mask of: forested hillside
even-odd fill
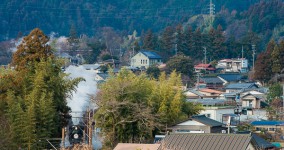
[[[44,0],[40,1],[30,0],[2,0],[0,3],[0,17],[1,21],[0,26],[0,40],[14,38],[21,32],[26,35],[28,33],[33,29],[37,27],[41,28],[45,33],[56,32],[60,35],[68,35],[70,27],[74,23],[79,34],[86,34],[91,36],[97,33],[101,27],[112,27],[116,30],[123,31],[127,33],[132,33],[135,29],[139,33],[143,30],[147,30],[151,28],[154,31],[159,31],[169,25],[175,25],[179,23],[185,23],[192,16],[200,14],[209,14],[209,8],[210,0],[144,0],[146,1],[138,0],[65,0]],[[228,8],[229,12],[236,10],[236,12],[241,12],[248,9],[253,4],[261,0],[213,0],[215,7],[215,12],[219,12],[223,6],[223,8]]]

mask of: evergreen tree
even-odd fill
[[[169,73],[174,71],[175,70],[179,73],[180,73],[187,76],[191,76],[193,73],[193,63],[191,58],[187,56],[183,55],[179,55],[181,54],[171,57],[167,63],[167,69]]]
[[[192,56],[196,55],[193,53],[193,43],[194,45],[193,40],[194,42],[193,38],[193,34],[191,26],[189,26],[185,31],[185,36],[184,34],[185,40],[184,38],[186,49],[185,47],[185,51],[183,53],[187,56],[189,56],[193,58]]]
[[[213,46],[212,48],[213,50],[211,54],[213,59],[220,60],[218,59],[226,58],[227,56],[227,51],[225,45],[224,47],[225,38],[223,34],[222,27],[221,25],[218,25],[216,32],[214,34]]]
[[[174,47],[174,29],[170,26],[168,27],[166,27],[163,32],[160,39],[160,44],[161,52],[163,56],[164,59],[167,60],[169,60],[167,59],[175,54]]]
[[[152,30],[149,29],[146,33],[143,40],[143,44],[142,48],[148,50],[154,50],[155,48],[156,41],[155,36],[152,31]]]
[[[72,56],[76,55],[76,50],[78,50],[79,46],[79,38],[78,38],[76,29],[74,24],[72,24],[70,30],[68,39],[67,39],[69,47],[70,47],[70,51]]]
[[[21,44],[17,47],[17,51],[13,54],[12,63],[16,68],[16,70],[21,70],[25,68],[29,68],[29,66],[34,66],[32,65],[36,62],[38,62],[41,60],[46,60],[50,57],[53,57],[53,53],[50,46],[46,43],[50,40],[49,39],[40,29],[36,28],[37,29],[32,30],[30,34],[24,38]]]
[[[197,28],[194,33],[194,40],[193,51],[194,57],[192,58],[202,60],[203,56],[204,58],[203,52],[204,46],[202,32],[201,34],[200,28]]]
[[[176,34],[175,32],[176,36],[176,43],[175,41],[177,48],[176,46],[177,50],[177,53],[181,53],[180,52],[184,54],[186,53],[185,37],[184,35],[183,28],[183,27],[180,23],[176,28]]]

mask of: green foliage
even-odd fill
[[[171,72],[175,70],[179,73],[189,76],[192,76],[193,72],[193,63],[191,58],[187,56],[183,55],[177,55],[172,57],[171,57],[169,61],[165,64],[167,64],[167,68],[169,72]]]
[[[14,56],[14,64],[17,65],[17,70],[11,70],[7,69],[6,73],[0,75],[0,83],[4,83],[0,85],[0,94],[1,100],[0,107],[4,109],[3,111],[7,119],[10,129],[8,133],[11,134],[11,145],[12,149],[16,149],[19,147],[26,149],[43,149],[46,145],[37,143],[41,138],[61,137],[61,128],[66,125],[69,119],[69,112],[70,108],[67,106],[66,99],[75,88],[75,87],[82,79],[78,78],[74,79],[68,79],[66,74],[64,74],[61,70],[62,63],[54,58],[52,53],[48,52],[49,48],[47,38],[39,29],[35,29],[25,39]],[[27,47],[23,46],[27,43]],[[38,46],[38,50],[37,48],[32,46]],[[25,55],[21,55],[22,52]],[[17,148],[13,148],[14,145]]]
[[[157,81],[150,79],[144,74],[137,76],[130,71],[123,68],[116,76],[111,76],[106,82],[101,85],[100,90],[96,97],[96,103],[99,107],[99,108],[95,116],[97,125],[102,128],[103,134],[105,138],[104,143],[105,148],[112,148],[119,142],[128,142],[132,143],[141,142],[151,142],[153,132],[158,128],[164,127],[175,123],[186,118],[191,115],[198,113],[200,111],[200,107],[195,107],[195,105],[186,105],[185,101],[185,97],[182,93],[180,76],[176,72],[172,72],[168,79],[163,72]],[[188,110],[184,112],[183,110]]]
[[[276,45],[274,48],[274,49],[271,55],[272,65],[272,71],[274,74],[278,74],[280,73],[282,68],[281,67],[281,61],[284,59],[281,59],[280,51],[278,46]]]
[[[282,85],[279,83],[274,83],[276,84],[272,84],[269,88],[269,91],[267,95],[267,98],[268,102],[272,102],[272,100],[276,98],[280,98],[281,95],[282,97],[283,90]]]
[[[156,38],[152,31],[152,30],[149,29],[146,33],[143,40],[143,44],[142,48],[148,50],[154,50],[156,47]]]
[[[149,66],[151,67],[147,68],[146,72],[149,76],[153,78],[158,79],[158,78],[160,74],[160,69],[158,67],[154,66]]]

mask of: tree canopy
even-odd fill
[[[6,73],[0,74],[0,87],[0,95],[1,99],[0,108],[4,109],[0,116],[5,118],[5,124],[0,124],[0,126],[6,128],[0,128],[1,133],[3,129],[11,137],[6,137],[10,140],[8,144],[10,149],[17,149],[20,147],[26,149],[42,149],[46,148],[47,144],[44,139],[54,137],[61,137],[61,128],[67,125],[70,116],[69,113],[70,108],[67,105],[66,98],[70,96],[71,93],[82,79],[68,79],[66,74],[61,71],[62,62],[54,57],[52,52],[48,44],[48,37],[44,35],[40,29],[35,29],[28,36],[24,38],[23,43],[21,43],[13,57],[13,64],[17,66],[15,71],[10,68],[6,68]]]
[[[136,143],[147,142],[147,140],[151,140],[154,132],[158,129],[164,129],[167,125],[171,125],[181,120],[185,119],[189,116],[198,113],[202,108],[198,105],[189,104],[185,99],[182,93],[180,76],[174,71],[168,78],[164,72],[160,76],[158,80],[154,80],[150,79],[144,74],[137,76],[130,71],[123,68],[116,76],[112,75],[107,81],[100,86],[100,90],[95,98],[95,102],[99,107],[95,115],[97,126],[102,128],[104,139],[104,147],[112,148],[119,142],[125,142]]]

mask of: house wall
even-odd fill
[[[136,67],[141,68],[143,66],[146,68],[155,64],[159,64],[162,63],[161,59],[150,59],[146,56],[140,52],[139,53],[135,55],[135,56],[131,58],[131,67]]]
[[[172,126],[172,131],[175,132],[179,132],[194,131],[204,131],[204,133],[211,133],[210,126],[200,125],[177,125],[173,127]]]
[[[143,66],[146,68],[150,67],[149,66],[149,61],[148,57],[147,57],[143,54],[139,52],[139,53],[135,55],[135,56],[131,58],[131,67],[136,67],[141,68]]]
[[[257,98],[252,95],[247,95],[249,96],[244,97],[241,99],[242,103],[242,107],[249,107],[249,102],[251,101],[252,106],[250,107],[255,108],[260,108],[260,100],[256,99]]]
[[[222,114],[233,114],[234,112],[234,108],[229,107],[229,108],[213,107],[204,107],[204,110],[201,111],[200,114],[203,114],[210,118],[220,122],[222,122]]]

